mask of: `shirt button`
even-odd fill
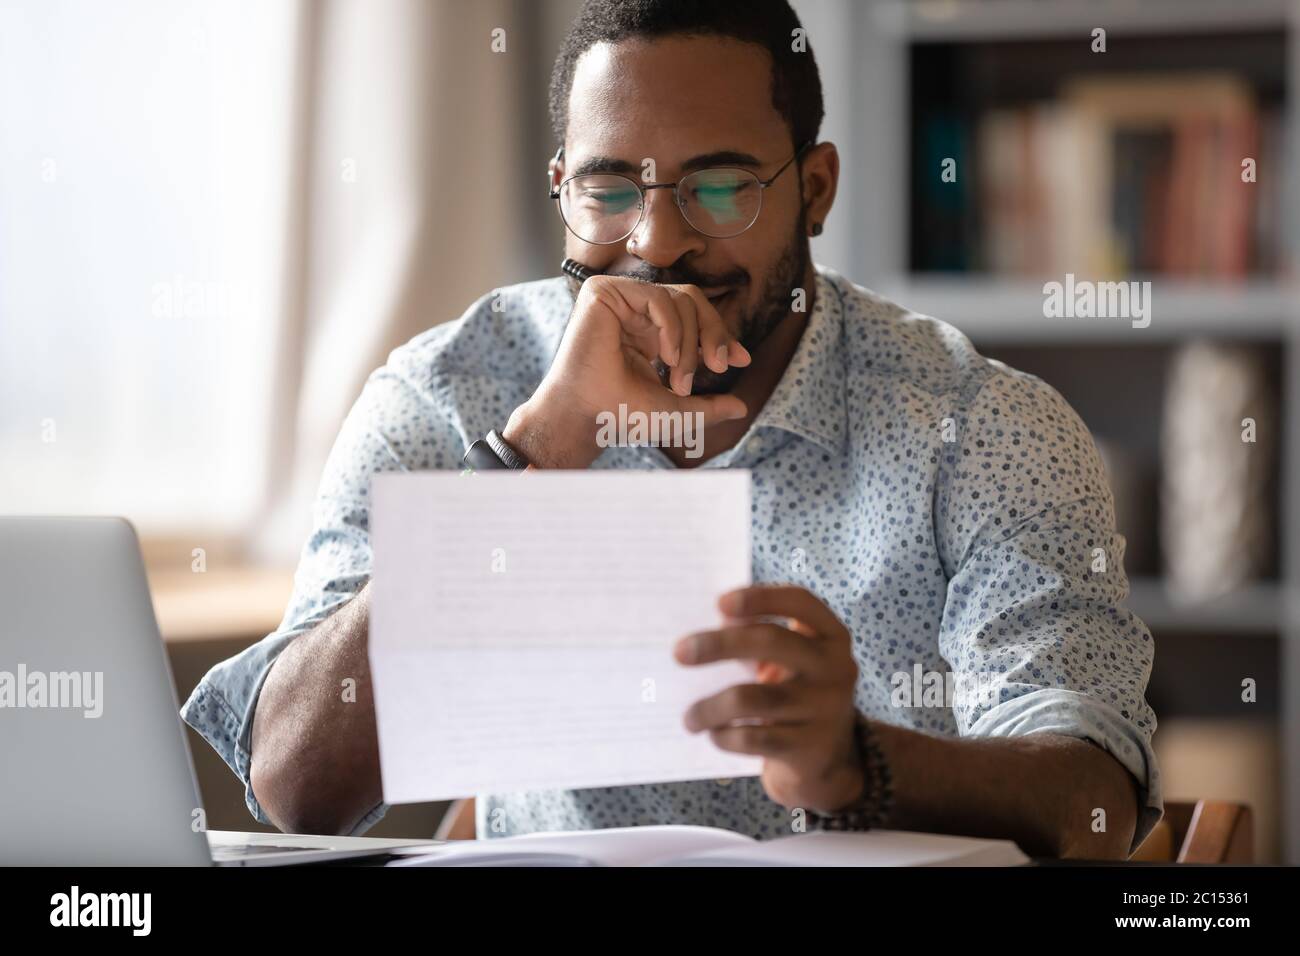
[[[764,439],[762,435],[753,437],[749,444],[750,449],[755,452],[761,452],[764,445]]]

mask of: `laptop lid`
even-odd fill
[[[81,517],[0,517],[0,755],[5,769],[0,787],[0,865],[139,865],[210,864],[206,834],[194,830],[195,812],[201,807],[166,654],[156,625],[135,531],[125,519]]]

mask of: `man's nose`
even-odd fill
[[[627,241],[627,252],[653,266],[666,269],[685,255],[703,253],[708,239],[687,223],[676,203],[675,192],[671,189],[648,189],[646,193],[646,209],[639,224]]]

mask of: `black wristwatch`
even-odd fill
[[[486,437],[471,444],[462,461],[463,470],[473,472],[493,470],[522,470],[529,467],[529,462],[506,442],[495,429],[489,431]]]
[[[855,801],[833,814],[825,815],[807,811],[809,822],[823,830],[848,831],[863,831],[881,827],[888,820],[893,800],[891,775],[888,763],[877,743],[866,718],[859,714],[855,718],[854,733],[855,748],[863,771],[864,782],[862,791]]]

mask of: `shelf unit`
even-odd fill
[[[896,42],[971,42],[1087,35],[1092,28],[1099,26],[1119,35],[1211,33],[1285,28],[1294,13],[1291,0],[1246,0],[1218,3],[1205,0],[886,0],[873,4],[871,24]]]
[[[1266,637],[1278,634],[1283,628],[1288,616],[1295,616],[1295,596],[1278,582],[1258,582],[1215,600],[1203,602],[1183,602],[1171,596],[1161,578],[1135,577],[1130,580],[1131,591],[1128,606],[1153,630],[1175,631],[1181,633],[1222,633],[1227,630],[1244,637]]]
[[[1179,342],[1200,336],[1221,337],[1226,333],[1243,341],[1281,342],[1296,334],[1300,322],[1300,289],[1281,283],[1251,281],[1235,285],[1181,281],[1150,276],[1153,307],[1150,325],[1135,329],[1128,320],[1099,318],[1042,318],[1043,283],[976,278],[924,278],[878,282],[875,290],[921,314],[942,318],[978,342],[1056,343],[1095,342],[1146,344]],[[1139,274],[1131,279],[1145,281]]]
[[[1282,859],[1300,864],[1300,538],[1300,288],[1294,280],[1253,280],[1234,283],[1191,282],[1150,275],[1154,303],[1151,326],[1139,330],[1123,319],[1043,319],[1043,282],[909,272],[910,50],[913,45],[1024,42],[1078,37],[1085,44],[1094,26],[1106,27],[1110,49],[1130,38],[1277,32],[1285,45],[1285,156],[1300,156],[1300,0],[914,0],[876,0],[862,5],[848,0],[795,2],[814,39],[828,97],[825,138],[840,144],[846,163],[831,229],[814,246],[815,257],[910,309],[955,324],[980,347],[1171,346],[1204,336],[1279,346],[1281,355],[1278,576],[1207,604],[1183,605],[1171,597],[1159,576],[1134,575],[1129,605],[1157,633],[1225,635],[1247,641],[1278,641],[1280,699],[1276,701],[1282,778]],[[1300,190],[1288,183],[1282,194],[1283,254],[1292,264],[1300,263]],[[1175,655],[1178,644],[1162,642],[1157,655]]]

